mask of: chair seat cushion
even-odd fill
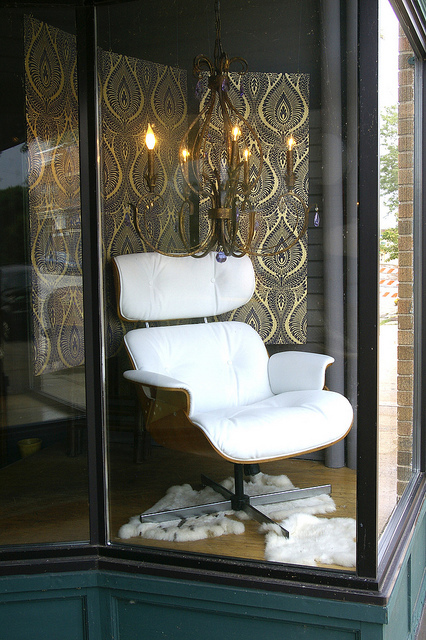
[[[216,450],[224,457],[236,463],[257,462],[283,458],[323,448],[343,438],[351,427],[353,416],[352,407],[345,397],[335,392],[323,390],[304,390],[281,393],[250,405],[215,410],[191,416],[191,420],[200,427]]]

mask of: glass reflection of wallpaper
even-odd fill
[[[33,319],[35,364],[33,372],[37,375],[84,364],[84,354],[79,177],[78,112],[76,65],[76,44],[73,36],[27,16],[25,23],[25,80],[29,168],[28,177]]]

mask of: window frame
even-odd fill
[[[419,29],[417,12],[412,18],[417,27],[415,33],[410,32],[409,40],[415,54],[414,85],[415,118],[414,129],[414,208],[413,234],[414,240],[413,252],[414,292],[415,307],[414,312],[414,379],[413,402],[413,457],[412,461],[413,475],[394,511],[379,542],[378,551],[379,571],[383,573],[392,560],[392,551],[402,534],[412,508],[412,501],[425,469],[425,432],[426,404],[424,400],[426,389],[425,365],[426,361],[426,347],[422,330],[422,319],[426,318],[426,309],[423,291],[426,284],[424,258],[426,254],[426,238],[423,231],[426,200],[424,170],[424,154],[426,147],[426,128],[423,120],[426,95],[425,81],[426,65],[424,49],[426,42]],[[401,25],[406,29],[409,14],[406,7],[398,0],[392,4]]]
[[[380,552],[377,531],[377,381],[378,276],[371,276],[378,273],[378,107],[377,103],[378,3],[358,2],[359,102],[359,207],[358,378],[357,559],[356,573],[277,565],[269,563],[110,543],[108,532],[108,495],[104,392],[105,355],[103,344],[100,233],[97,98],[97,52],[96,7],[104,2],[95,1],[76,8],[77,44],[80,120],[80,162],[86,361],[86,393],[88,433],[90,542],[61,544],[31,545],[0,549],[1,574],[21,574],[51,571],[103,569],[170,577],[275,591],[381,604],[386,602],[395,572],[409,540],[425,493],[426,435],[426,341],[421,334],[422,321],[426,316],[426,295],[422,295],[425,279],[426,234],[422,234],[417,249],[422,264],[417,290],[419,306],[416,324],[419,329],[416,340],[418,358],[416,399],[419,428],[416,457],[418,469],[398,508],[398,517]],[[404,26],[409,29],[418,58],[418,105],[421,112],[426,99],[425,75],[426,37],[425,24],[413,2],[398,0],[393,4]],[[421,231],[426,214],[426,179],[421,170],[416,201],[423,211],[417,230]],[[418,132],[420,155],[424,155],[426,148],[426,128],[424,124]],[[375,416],[373,431],[371,416]]]

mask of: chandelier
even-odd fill
[[[247,61],[240,57],[229,58],[222,48],[219,0],[215,0],[215,43],[213,60],[202,54],[194,59],[193,72],[198,81],[196,91],[207,81],[207,91],[201,104],[199,113],[186,131],[179,148],[179,162],[183,186],[181,196],[182,202],[178,215],[178,230],[185,252],[168,253],[158,247],[150,230],[148,219],[154,210],[164,205],[163,199],[156,191],[157,177],[155,173],[154,158],[155,137],[152,127],[148,124],[145,141],[148,152],[147,170],[144,176],[147,191],[134,208],[135,227],[140,237],[152,250],[165,255],[181,255],[201,257],[212,251],[216,252],[216,259],[221,263],[228,256],[240,257],[246,255],[275,256],[286,252],[300,240],[307,230],[309,207],[294,190],[295,178],[293,163],[295,140],[291,137],[287,140],[285,185],[287,189],[277,200],[277,208],[282,209],[284,201],[292,202],[295,213],[291,227],[276,246],[259,248],[259,217],[253,205],[253,193],[261,177],[263,162],[263,151],[259,136],[254,128],[236,107],[229,96],[231,69],[241,76],[248,71]],[[192,243],[187,232],[189,217],[199,214],[200,202],[208,203],[207,230],[202,239]]]

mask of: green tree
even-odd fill
[[[390,261],[398,258],[398,231],[397,227],[384,229],[381,233],[380,242],[380,252],[386,255],[385,261]]]
[[[384,201],[388,208],[389,214],[393,214],[398,221],[398,208],[399,204],[398,183],[398,114],[397,105],[386,107],[382,113],[382,125],[380,131],[381,141],[387,150],[380,156],[380,191]],[[396,225],[395,227],[382,230],[380,241],[380,252],[387,254],[386,261],[398,258],[398,229]]]

